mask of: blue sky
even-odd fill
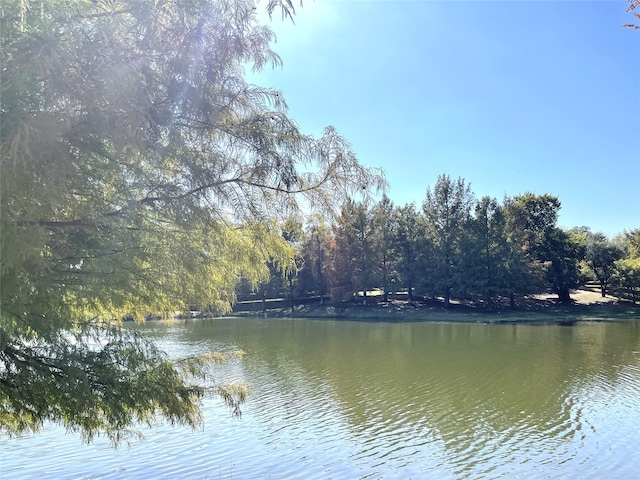
[[[259,14],[278,35],[273,48],[282,57],[284,68],[249,75],[249,82],[279,89],[288,103],[289,113],[305,133],[319,135],[324,127],[332,124],[351,144],[362,163],[385,169],[390,186],[388,194],[397,206],[414,201],[419,207],[440,173],[465,178],[478,198],[487,195],[500,199],[527,192],[556,194],[562,203],[559,222],[561,227],[586,226],[611,236],[640,226],[640,31],[620,27],[633,20],[624,1],[382,1],[306,0],[295,16],[295,24]]]

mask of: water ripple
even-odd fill
[[[145,432],[146,439],[133,442],[131,448],[113,451],[104,440],[79,448],[79,439],[54,426],[47,426],[40,436],[2,440],[1,478],[91,478],[284,479],[487,479],[630,478],[640,471],[638,429],[640,422],[640,354],[638,333],[613,324],[585,328],[423,324],[391,325],[283,321],[266,324],[247,321],[233,327],[221,320],[209,339],[205,329],[174,325],[163,341],[171,352],[240,348],[250,352],[245,362],[216,367],[216,381],[242,377],[252,383],[255,391],[243,409],[243,419],[233,419],[218,399],[207,399],[202,406],[207,420],[203,431],[164,427]]]

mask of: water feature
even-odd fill
[[[214,367],[216,381],[248,380],[255,389],[240,418],[233,418],[218,398],[204,400],[205,426],[198,431],[164,425],[142,430],[146,438],[114,451],[103,438],[87,446],[59,426],[49,425],[39,435],[1,439],[0,478],[160,478],[228,479],[297,478],[373,479],[378,478],[453,479],[639,478],[640,462],[640,321],[577,324],[573,326],[366,322],[256,318],[180,322],[169,325],[153,322],[134,327],[153,337],[172,356],[242,348],[247,354],[245,361]]]

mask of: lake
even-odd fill
[[[39,435],[1,439],[0,474],[2,478],[95,479],[99,478],[280,479],[568,479],[640,479],[640,321],[606,322],[560,326],[556,325],[359,322],[324,320],[253,318],[179,322],[169,325],[154,321],[134,327],[153,337],[173,357],[239,348],[247,352],[244,360],[214,367],[214,378],[219,382],[241,379],[251,382],[254,392],[243,408],[242,418],[234,418],[218,398],[208,398],[202,403],[206,423],[201,431],[161,425],[154,429],[142,428],[145,438],[114,450],[102,437],[89,446],[59,426],[47,425]]]

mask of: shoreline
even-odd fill
[[[284,307],[254,311],[232,312],[226,317],[249,318],[253,317],[276,318],[297,318],[339,320],[403,322],[443,322],[466,323],[507,324],[549,324],[572,325],[579,322],[593,322],[635,320],[640,320],[640,305],[610,296],[603,298],[599,294],[589,290],[574,290],[572,294],[572,302],[564,304],[559,302],[551,295],[542,295],[527,297],[513,310],[508,306],[499,305],[490,310],[484,307],[470,304],[452,303],[448,310],[442,305],[433,305],[433,302],[409,302],[405,300],[391,300],[387,302],[373,302],[367,305],[355,302],[300,305],[293,308],[293,316],[291,307]]]

